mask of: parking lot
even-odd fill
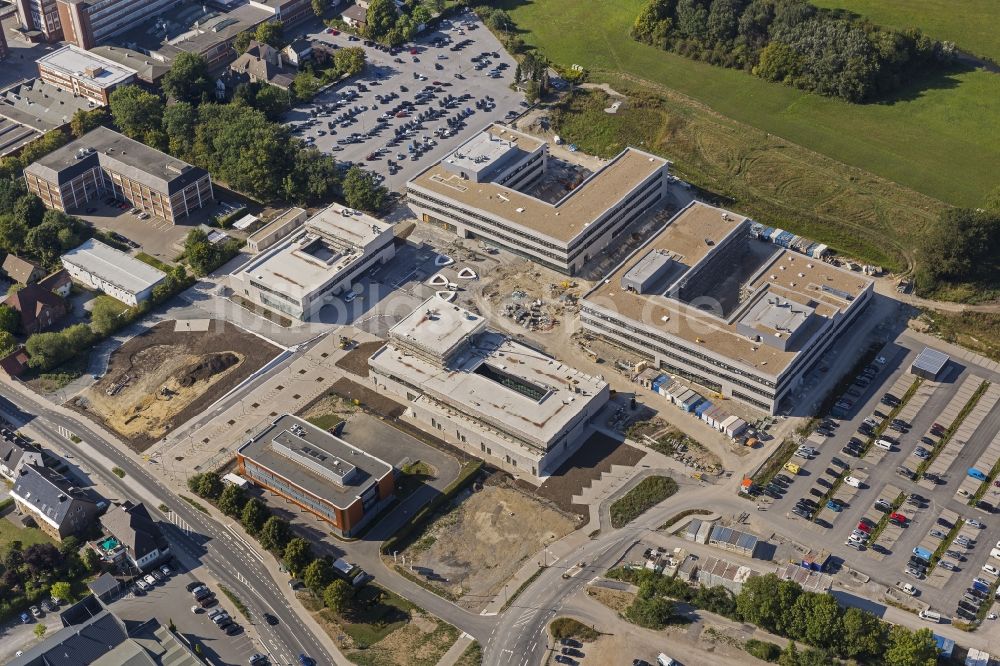
[[[836,559],[892,588],[897,580],[914,584],[920,604],[960,621],[972,621],[980,607],[991,604],[998,580],[985,566],[1000,566],[1000,559],[990,554],[1000,540],[1000,522],[993,518],[994,494],[993,479],[971,478],[966,469],[983,467],[986,476],[995,462],[1000,440],[1000,388],[994,371],[952,363],[937,381],[924,380],[916,385],[909,365],[922,348],[890,345],[882,352],[887,361],[843,418],[822,423],[804,442],[814,453],[793,456],[791,462],[799,467],[797,473],[783,469],[784,479],[772,486],[779,498],[760,498],[774,521],[788,521],[787,533],[806,532],[809,543],[829,549]],[[981,484],[986,484],[984,509],[968,505]],[[815,504],[811,512],[794,508],[802,498]],[[860,482],[858,488],[844,481],[850,476]],[[884,400],[887,393],[901,400]],[[883,445],[867,444],[882,439]],[[914,480],[917,471],[925,474]]]
[[[431,164],[439,160],[489,123],[519,114],[525,106],[523,95],[511,89],[516,62],[471,12],[442,25],[442,29],[422,35],[415,45],[391,50],[336,31],[325,30],[310,37],[338,47],[364,47],[368,64],[361,74],[322,92],[308,104],[296,107],[283,118],[296,135],[343,162],[358,163],[385,179],[384,184],[391,190],[402,191],[406,181]]]
[[[192,574],[175,572],[172,576],[155,584],[147,591],[136,592],[134,588],[112,603],[109,608],[124,621],[144,622],[154,617],[165,626],[171,623],[193,643],[200,643],[205,655],[217,662],[232,664],[246,664],[251,655],[262,650],[254,642],[245,630],[246,620],[220,590],[211,585],[214,601],[201,608],[187,588],[194,585],[196,580]],[[209,612],[220,608],[230,614],[238,629],[229,629],[230,635],[209,618]],[[199,606],[199,613],[191,612],[194,605]]]

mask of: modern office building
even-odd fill
[[[72,278],[92,288],[98,289],[130,306],[146,301],[151,295],[154,288],[166,279],[166,273],[125,253],[95,239],[89,239],[78,247],[64,254],[61,258],[62,265]]]
[[[173,8],[178,4],[177,0],[56,0],[63,36],[63,40],[84,49],[89,49],[120,33],[130,30],[146,20]]]
[[[440,161],[424,170],[407,183],[408,203],[421,220],[442,226],[467,238],[475,238],[516,253],[562,273],[573,274],[602,251],[644,213],[655,207],[666,193],[670,162],[646,152],[629,147],[552,203],[528,193],[545,177],[549,156],[546,142],[498,124],[492,124]]]
[[[365,214],[334,204],[315,215],[282,242],[261,253],[230,275],[230,286],[236,294],[264,307],[306,321],[318,314],[319,310],[350,290],[352,286],[365,271],[388,262],[395,254],[393,226]]]
[[[39,159],[23,170],[28,189],[39,196],[47,207],[70,212],[83,206],[90,201],[112,196],[150,214],[173,223],[214,200],[211,178],[205,169],[193,166],[102,126]]]
[[[250,5],[262,9],[271,13],[274,20],[282,22],[284,26],[291,26],[315,16],[312,7],[312,0],[250,0]],[[337,4],[334,2],[326,4]]]
[[[351,537],[393,499],[395,484],[395,471],[392,465],[362,450],[339,437],[295,416],[286,414],[279,417],[267,428],[240,447],[237,452],[238,473],[255,484],[271,490],[331,524],[340,536]]]
[[[751,219],[698,202],[691,202],[582,298],[580,315],[583,327],[653,361],[654,367],[727,398],[738,400],[773,415],[824,351],[846,330],[871,299],[873,280],[750,236]]]
[[[540,480],[550,476],[588,437],[590,420],[602,409],[609,397],[608,384],[486,328],[486,319],[433,296],[390,329],[388,342],[369,359],[369,374],[376,393],[388,392],[406,400],[409,415],[430,428],[442,439],[512,472]]]
[[[72,91],[76,95],[85,97],[99,105],[107,105],[109,93],[119,86],[135,82],[137,71],[118,64],[113,61],[72,45],[68,45],[44,55],[36,61],[41,79],[46,82]]]

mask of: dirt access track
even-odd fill
[[[68,403],[70,407],[100,421],[106,427],[116,433],[134,450],[142,451],[174,429],[199,413],[278,354],[278,348],[224,321],[212,320],[204,331],[191,330],[175,331],[175,321],[162,322],[126,342],[112,354],[104,377]]]

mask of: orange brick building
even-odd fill
[[[345,537],[353,536],[393,499],[395,484],[395,470],[393,466],[296,416],[286,414],[277,418],[270,426],[240,447],[237,453],[238,473],[254,484],[272,491],[331,524],[338,534]]]

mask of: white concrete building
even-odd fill
[[[552,204],[525,193],[543,177],[549,157],[546,142],[494,123],[474,136],[439,163],[428,167],[407,183],[408,203],[422,221],[440,225],[467,238],[478,238],[489,244],[504,248],[562,273],[574,274],[587,262],[599,254],[645,212],[656,206],[666,193],[670,163],[660,157],[632,148],[627,148]]]
[[[390,260],[395,254],[393,229],[391,225],[360,212],[334,204],[317,214],[282,242],[263,252],[230,275],[230,284],[234,293],[257,304],[301,320],[307,320],[318,314],[319,310],[350,290],[355,281],[367,270]]]
[[[580,447],[590,433],[588,424],[609,400],[608,384],[486,328],[486,319],[433,296],[389,330],[389,342],[369,359],[370,378],[377,393],[385,391],[406,399],[410,414],[444,440],[509,471],[539,480],[548,477]]]
[[[874,282],[869,278],[756,239],[748,233],[753,222],[740,215],[693,201],[590,291],[581,300],[581,321],[584,328],[652,360],[656,368],[708,389],[708,395],[739,400],[768,413],[776,413],[780,403],[791,394],[822,353],[849,327],[870,300]]]
[[[134,306],[148,299],[151,295],[154,287],[166,279],[166,273],[125,253],[95,239],[90,239],[76,248],[68,252],[61,257],[62,264],[72,278],[88,286],[99,290],[117,299],[130,306]]]

